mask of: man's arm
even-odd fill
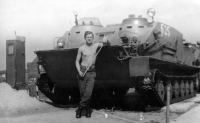
[[[111,44],[111,42],[106,38],[108,37],[104,37],[102,42],[103,44],[101,45],[106,46],[110,46]]]
[[[75,63],[76,67],[77,70],[80,76],[84,75],[83,74],[80,70],[80,62],[79,64],[81,57],[81,48],[79,48],[78,51]]]

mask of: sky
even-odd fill
[[[6,37],[14,35],[16,30],[16,35],[20,36],[24,36],[26,39],[25,47],[26,45],[26,62],[31,62],[36,56],[33,51],[53,49],[53,38],[64,35],[65,31],[69,31],[75,24],[74,21],[74,17],[73,13],[78,11],[78,18],[87,17],[97,17],[100,21],[103,26],[110,24],[117,24],[121,23],[123,19],[127,18],[129,14],[142,15],[143,17],[147,17],[146,13],[149,8],[153,8],[156,10],[156,14],[153,20],[164,23],[177,29],[182,33],[184,38],[189,42],[196,43],[196,41],[200,41],[200,0],[108,0],[43,0],[0,0],[0,66],[0,70],[6,70]]]

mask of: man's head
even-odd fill
[[[93,42],[94,36],[93,32],[89,31],[86,31],[84,35],[84,37],[86,41],[87,44],[89,44],[93,43],[92,40]]]

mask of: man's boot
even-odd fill
[[[91,116],[90,108],[88,107],[86,107],[86,115],[87,119],[88,117],[92,117]]]
[[[81,114],[83,107],[78,107],[78,109],[76,113],[76,118],[81,118]]]

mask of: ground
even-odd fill
[[[113,112],[104,109],[100,110],[93,110],[92,117],[87,119],[84,115],[79,119],[75,118],[75,112],[76,108],[66,108],[56,107],[43,102],[39,101],[35,98],[30,97],[27,92],[28,91],[23,90],[17,91],[11,88],[8,84],[4,83],[0,83],[0,123],[114,123],[112,122],[119,123],[166,123],[166,114],[165,107],[158,111],[146,112],[124,111],[116,110]],[[200,100],[200,95],[197,95],[197,97],[178,103],[170,105],[170,121],[173,123],[187,123],[189,122],[194,123],[200,121],[198,115],[200,112],[200,108],[199,104]]]

